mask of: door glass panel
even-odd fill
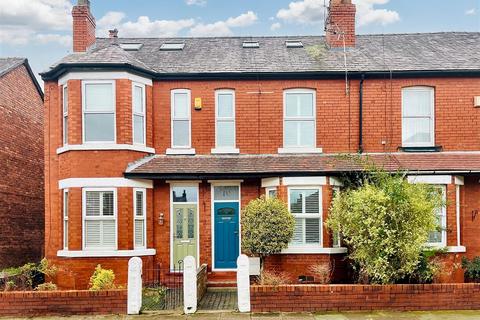
[[[218,215],[223,216],[233,216],[235,214],[235,210],[232,208],[222,208],[217,211],[218,213]]]
[[[214,200],[218,200],[223,201],[227,200],[238,201],[239,199],[239,187],[237,186],[216,186],[218,187],[214,187]]]
[[[179,208],[177,209],[176,210],[176,238],[178,239],[182,239],[183,237],[183,209]]]
[[[188,237],[189,239],[193,239],[195,238],[194,233],[195,222],[194,217],[194,210],[191,208],[189,208],[188,211]]]
[[[173,187],[172,192],[172,196],[173,202],[197,202],[197,189],[196,187],[180,186],[178,187]]]

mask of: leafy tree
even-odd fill
[[[287,247],[293,236],[295,225],[295,219],[284,202],[276,198],[271,198],[267,199],[263,196],[249,202],[242,212],[242,249],[245,253],[260,257],[261,270],[263,271],[263,261],[266,256],[279,253]]]
[[[385,284],[399,281],[414,273],[421,259],[421,254],[430,232],[438,228],[435,211],[443,205],[442,197],[438,189],[433,186],[424,184],[409,184],[402,173],[391,174],[368,165],[363,179],[360,184],[353,185],[335,195],[326,224],[334,232],[341,232],[343,240],[349,249],[349,257],[358,268],[360,282],[368,282]]]

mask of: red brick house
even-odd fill
[[[240,251],[239,211],[251,200],[264,194],[285,199],[296,218],[295,238],[287,250],[266,260],[267,267],[287,271],[295,279],[308,272],[308,266],[321,261],[340,260],[346,250],[323,226],[334,190],[340,186],[337,177],[344,172],[359,169],[335,159],[338,153],[366,153],[391,170],[402,168],[410,171],[410,181],[436,184],[445,190],[449,205],[438,213],[444,232],[431,232],[429,246],[446,247],[452,261],[459,261],[461,255],[480,256],[480,243],[476,237],[480,229],[480,221],[476,214],[480,205],[480,107],[480,33],[455,33],[355,35],[355,6],[348,1],[330,1],[327,36],[182,38],[118,38],[113,31],[110,38],[95,38],[95,20],[90,11],[90,1],[82,0],[73,9],[74,51],[42,74],[45,84],[46,208],[46,255],[64,268],[58,282],[65,287],[85,287],[96,263],[114,269],[120,283],[126,282],[127,260],[132,256],[141,256],[147,269],[161,263],[166,272],[187,254],[208,265],[210,283],[234,280],[235,258]],[[449,280],[462,281],[461,273],[453,272]]]
[[[0,58],[0,161],[1,165],[0,172],[0,217],[2,224],[0,235],[0,269],[40,260],[42,256],[44,247],[44,181],[43,170],[44,166],[43,155],[44,150],[42,137],[43,119],[43,93],[29,65],[26,58]]]

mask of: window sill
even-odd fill
[[[67,250],[61,250],[57,251],[57,256],[60,257],[81,258],[86,257],[122,257],[145,256],[151,256],[156,254],[156,249],[138,249],[136,250],[77,250],[73,251]]]
[[[291,246],[286,249],[282,250],[281,254],[342,254],[347,253],[347,248],[342,247],[334,248],[327,248],[315,246]]]
[[[322,148],[311,148],[308,147],[304,148],[278,148],[278,153],[281,154],[293,154],[312,153],[321,153],[323,152]]]
[[[438,152],[442,151],[442,146],[403,146],[398,148],[400,150],[398,151],[409,152]]]
[[[214,154],[239,154],[240,152],[238,148],[213,148],[215,149],[211,149],[211,153]]]
[[[425,249],[426,250],[433,249],[437,249],[441,250],[446,249],[446,252],[449,253],[465,253],[466,251],[466,247],[464,246],[452,246],[434,245],[427,245]]]
[[[84,144],[70,145],[66,145],[57,149],[56,153],[59,154],[70,151],[78,151],[99,150],[125,150],[143,152],[148,153],[155,154],[155,149],[149,147],[138,145],[123,144],[105,143],[96,143],[94,144]]]
[[[196,152],[194,148],[169,148],[166,150],[166,154],[169,155],[195,155]]]

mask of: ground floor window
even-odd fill
[[[63,190],[63,245],[65,250],[69,249],[68,248],[68,189],[64,189],[66,190]]]
[[[116,222],[117,212],[116,189],[96,188],[83,188],[83,195],[83,245],[85,250],[94,249],[116,249],[117,243],[117,231]]]
[[[432,231],[429,234],[428,240],[427,244],[431,246],[447,246],[446,235],[446,207],[445,205],[437,210],[436,215],[437,221],[439,228],[438,230]],[[437,187],[442,194],[444,204],[446,201],[446,185],[437,185]]]
[[[134,245],[135,249],[142,248],[146,248],[146,194],[145,189],[134,189]]]
[[[266,196],[267,200],[269,198],[276,198],[277,196],[277,188],[275,187],[267,187],[266,190]]]
[[[309,187],[307,188],[289,188],[288,193],[288,200],[290,211],[294,216],[296,222],[294,236],[291,245],[321,245],[321,239],[322,222],[321,213],[321,187]]]

